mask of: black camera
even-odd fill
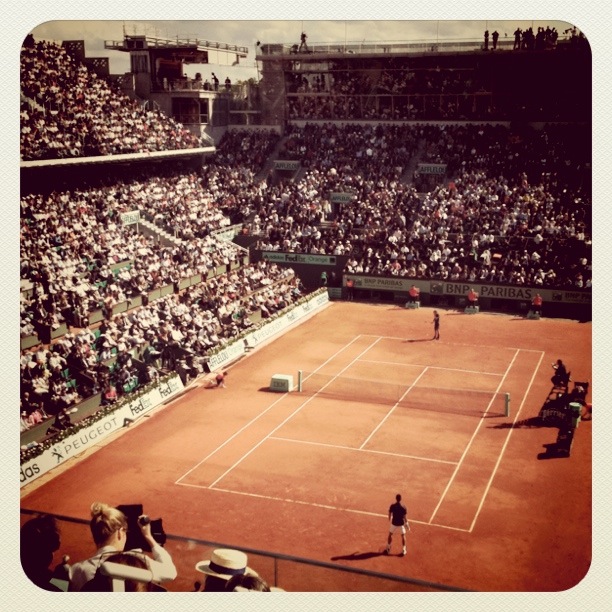
[[[163,523],[161,518],[155,519],[151,519],[149,515],[144,514],[143,508],[143,504],[117,505],[117,509],[124,513],[128,521],[128,532],[125,550],[140,549],[146,551],[150,551],[151,547],[142,534],[140,525],[150,525],[151,535],[157,543],[163,546],[166,540],[166,535],[163,528]]]

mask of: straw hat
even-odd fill
[[[211,559],[198,562],[195,567],[196,570],[205,574],[228,580],[234,576],[244,574],[258,575],[257,573],[247,566],[247,555],[240,551],[232,549],[216,549],[212,552]]]

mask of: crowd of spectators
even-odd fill
[[[502,126],[437,126],[404,128],[400,135],[393,126],[363,127],[352,126],[310,125],[291,129],[291,149],[308,169],[298,183],[268,189],[249,228],[261,236],[257,248],[350,256],[347,272],[461,280],[484,280],[503,284],[580,287],[591,287],[590,199],[581,182],[587,169],[588,143],[570,129],[556,128],[518,134]],[[396,168],[388,161],[377,165],[378,158],[385,160],[387,134],[397,134],[403,142],[419,142],[422,162],[448,163],[447,174],[456,179],[421,195],[413,185],[399,180],[410,156],[400,159]],[[331,207],[327,196],[336,190],[354,194],[351,204]],[[360,172],[362,162],[369,169],[365,176]],[[331,221],[331,226],[321,227],[321,220]]]
[[[292,125],[288,126],[286,133],[287,138],[280,153],[283,159],[299,159],[302,165],[326,173],[334,168],[335,181],[352,182],[355,177],[386,179],[397,179],[414,154],[417,146],[417,133],[413,127],[408,125],[367,125],[354,124],[338,125],[327,123],[322,125],[308,124],[302,128]]]
[[[537,33],[534,33],[533,26],[523,30],[519,26],[514,32],[514,41],[513,50],[538,50],[551,49],[555,48],[558,40],[559,34],[555,27],[546,26],[546,28],[542,27],[537,27]]]
[[[234,244],[216,240],[211,231],[225,227],[232,218],[240,218],[248,232],[258,237],[258,249],[349,256],[346,272],[542,286],[591,287],[589,197],[581,188],[585,156],[575,135],[567,128],[520,134],[498,126],[309,125],[290,128],[278,156],[299,159],[305,170],[298,180],[274,182],[254,178],[278,139],[274,134],[233,134],[220,149],[221,156],[197,173],[159,173],[154,176],[82,190],[22,196],[21,275],[32,283],[32,291],[22,293],[22,332],[24,336],[45,326],[56,328],[63,322],[86,329],[88,312],[101,307],[106,317],[95,340],[87,330],[78,342],[69,334],[52,345],[38,360],[23,357],[23,410],[27,427],[39,415],[68,409],[83,396],[100,390],[107,402],[156,375],[156,371],[138,371],[127,356],[136,348],[151,344],[149,354],[163,354],[162,367],[180,369],[184,376],[194,375],[202,365],[192,358],[186,368],[176,356],[190,358],[189,353],[169,351],[163,340],[178,335],[179,345],[199,356],[244,330],[254,309],[265,318],[301,295],[303,288],[276,282],[270,295],[248,283],[237,291],[237,270],[179,295],[176,291],[181,278],[231,264],[241,256]],[[172,231],[178,243],[164,246],[120,222],[121,212],[142,209],[156,224]],[[424,194],[417,192],[418,175],[412,183],[405,173],[418,161],[447,164],[447,175],[456,178]],[[113,305],[171,283],[176,292],[129,315],[112,316]],[[200,326],[164,330],[158,309],[184,311],[185,318],[195,318]],[[351,205],[330,202],[331,192],[352,194]],[[66,366],[81,372],[78,389],[65,374]],[[46,364],[50,357],[67,360],[58,367]],[[244,151],[258,152],[258,162],[244,167],[252,159]],[[117,364],[111,373],[104,362],[114,357]],[[146,329],[131,324],[144,320]],[[273,278],[272,267],[262,279]]]
[[[24,42],[21,52],[21,157],[22,161],[107,155],[178,149],[195,148],[200,146],[199,139],[179,123],[155,109],[146,109],[138,102],[121,93],[82,64],[75,61],[62,46],[50,41],[35,41],[30,35]]]
[[[255,320],[266,319],[285,309],[305,294],[305,289],[291,268],[279,268],[275,263],[262,262],[246,265],[179,292],[169,294],[141,307],[106,318],[95,331],[87,327],[63,334],[48,347],[40,345],[33,350],[23,350],[21,356],[21,408],[24,430],[96,393],[102,393],[102,405],[112,403],[139,386],[159,379],[160,371],[178,371],[186,382],[206,371],[206,356],[213,349],[220,347],[250,328]],[[137,367],[135,355],[146,367]]]
[[[215,206],[225,214],[232,224],[239,222],[251,215],[253,204],[267,188],[265,178],[259,178],[263,168],[280,140],[279,134],[273,130],[250,131],[246,130],[226,131],[219,144],[216,153],[201,170],[202,182],[213,199]]]
[[[571,46],[575,47],[580,46],[588,46],[584,33],[578,30],[576,26],[569,27],[560,34],[555,27],[548,26],[544,27],[538,27],[535,33],[532,26],[523,30],[519,26],[513,33],[514,39],[513,50],[541,51],[555,49],[561,36],[561,40],[567,40]]]
[[[180,304],[172,307],[181,280],[196,274],[206,275],[244,260],[245,253],[230,242],[219,240],[213,235],[231,222],[223,212],[246,182],[251,184],[279,137],[273,131],[254,137],[248,132],[227,135],[218,147],[219,158],[201,173],[180,171],[170,165],[153,173],[136,171],[130,181],[110,181],[69,191],[33,192],[22,196],[20,245],[22,289],[20,303],[22,337],[37,336],[45,338],[65,324],[70,331],[48,345],[22,351],[21,431],[57,415],[52,429],[69,426],[71,407],[84,398],[100,391],[103,404],[115,402],[123,393],[160,376],[152,362],[155,355],[162,355],[161,363],[187,376],[203,366],[192,357],[186,370],[174,350],[167,350],[166,340],[173,349],[181,345],[181,356],[214,348],[250,325],[249,315],[257,309],[263,319],[292,303],[302,291],[298,279],[290,280],[272,270],[269,275],[244,268],[239,278],[232,274],[228,289],[219,277],[200,289],[201,297],[183,291]],[[159,115],[147,115],[151,127],[135,123],[136,113],[130,102],[80,65],[76,65],[61,46],[27,39],[22,54],[22,95],[30,102],[22,107],[21,122],[23,133],[40,139],[42,131],[32,134],[30,118],[39,112],[51,126],[78,97],[79,113],[75,120],[56,125],[48,133],[55,146],[70,139],[73,127],[105,113],[113,130],[127,137],[122,150],[99,147],[96,154],[152,150],[144,143],[131,142],[130,132],[163,134],[173,121]],[[121,214],[136,210],[175,238],[171,243],[122,223]],[[142,330],[165,316],[171,321],[176,308],[194,324],[173,330],[164,321],[155,342]],[[145,305],[134,318],[138,325],[121,315],[113,317],[113,306],[139,298]],[[174,293],[147,308],[147,293],[154,289],[172,284]],[[176,148],[184,137],[190,146],[198,145],[188,132],[168,132],[172,142],[158,144],[163,149]],[[63,156],[41,153],[26,136],[22,141],[22,159]],[[90,313],[101,309],[104,319],[95,333],[88,327]],[[144,348],[148,363],[145,369],[135,367],[132,357]],[[92,151],[83,148],[69,152],[75,156],[91,155]],[[85,86],[92,92],[77,94]],[[84,123],[79,128],[84,134],[88,129]]]
[[[163,175],[159,173],[154,177],[82,190],[23,195],[21,202],[21,237],[20,241],[21,277],[32,283],[32,291],[21,293],[22,335],[27,335],[46,326],[56,330],[62,322],[82,328],[88,313],[100,308],[108,314],[117,303],[139,296],[145,296],[153,289],[169,284],[178,285],[181,279],[199,273],[205,274],[221,265],[227,265],[239,259],[242,254],[233,244],[216,240],[211,232],[229,225],[229,220],[212,202],[214,194],[202,188],[201,178],[194,174]],[[175,244],[161,245],[157,238],[139,233],[134,225],[122,225],[121,213],[141,209],[146,212],[155,224],[169,231],[179,239]]]
[[[226,132],[219,143],[217,151],[208,166],[215,168],[238,167],[243,173],[247,171],[255,175],[262,167],[272,152],[280,137],[274,129],[256,131],[240,130]]]
[[[318,93],[310,95],[287,95],[287,111],[290,119],[323,120],[367,120],[390,121],[428,120],[452,120],[463,119],[478,120],[507,119],[508,113],[498,108],[490,89],[485,90],[484,85],[471,74],[461,74],[457,72],[455,78],[449,78],[446,72],[442,78],[433,70],[411,72],[402,70],[397,72],[386,71],[377,86],[370,85],[372,91],[362,89],[361,94],[343,93],[342,89],[335,89],[330,93]],[[441,82],[431,90],[433,80],[439,78]],[[421,82],[423,88],[419,90],[416,82]]]
[[[472,114],[473,100],[471,94],[492,90],[484,73],[475,69],[465,69],[441,70],[434,67],[416,69],[404,59],[387,59],[382,69],[362,70],[350,70],[332,65],[327,73],[287,73],[287,95],[288,112],[291,119],[347,119],[402,120],[467,117]]]

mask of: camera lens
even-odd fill
[[[150,518],[146,515],[144,515],[139,518],[139,524],[144,526],[150,523]]]

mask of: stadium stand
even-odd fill
[[[82,64],[77,64],[63,47],[51,41],[35,41],[29,36],[21,49],[21,159],[26,160],[66,158],[198,147],[200,143],[192,133],[170,118],[154,110],[148,110],[138,103],[117,91]]]
[[[485,125],[459,126],[402,127],[401,134],[396,126],[309,125],[291,130],[291,149],[298,152],[306,171],[301,181],[268,191],[248,230],[259,237],[259,249],[351,256],[346,271],[385,275],[473,281],[479,279],[503,284],[544,286],[591,287],[591,255],[590,198],[564,168],[584,166],[589,157],[587,145],[573,129],[553,127],[518,133],[506,127]],[[426,193],[400,180],[410,158],[405,147],[391,159],[388,151],[396,137],[400,142],[418,141],[424,162],[438,161],[437,150],[442,150],[451,167],[446,174],[455,179]],[[327,216],[324,209],[327,193],[339,191],[353,193],[355,201]]]

